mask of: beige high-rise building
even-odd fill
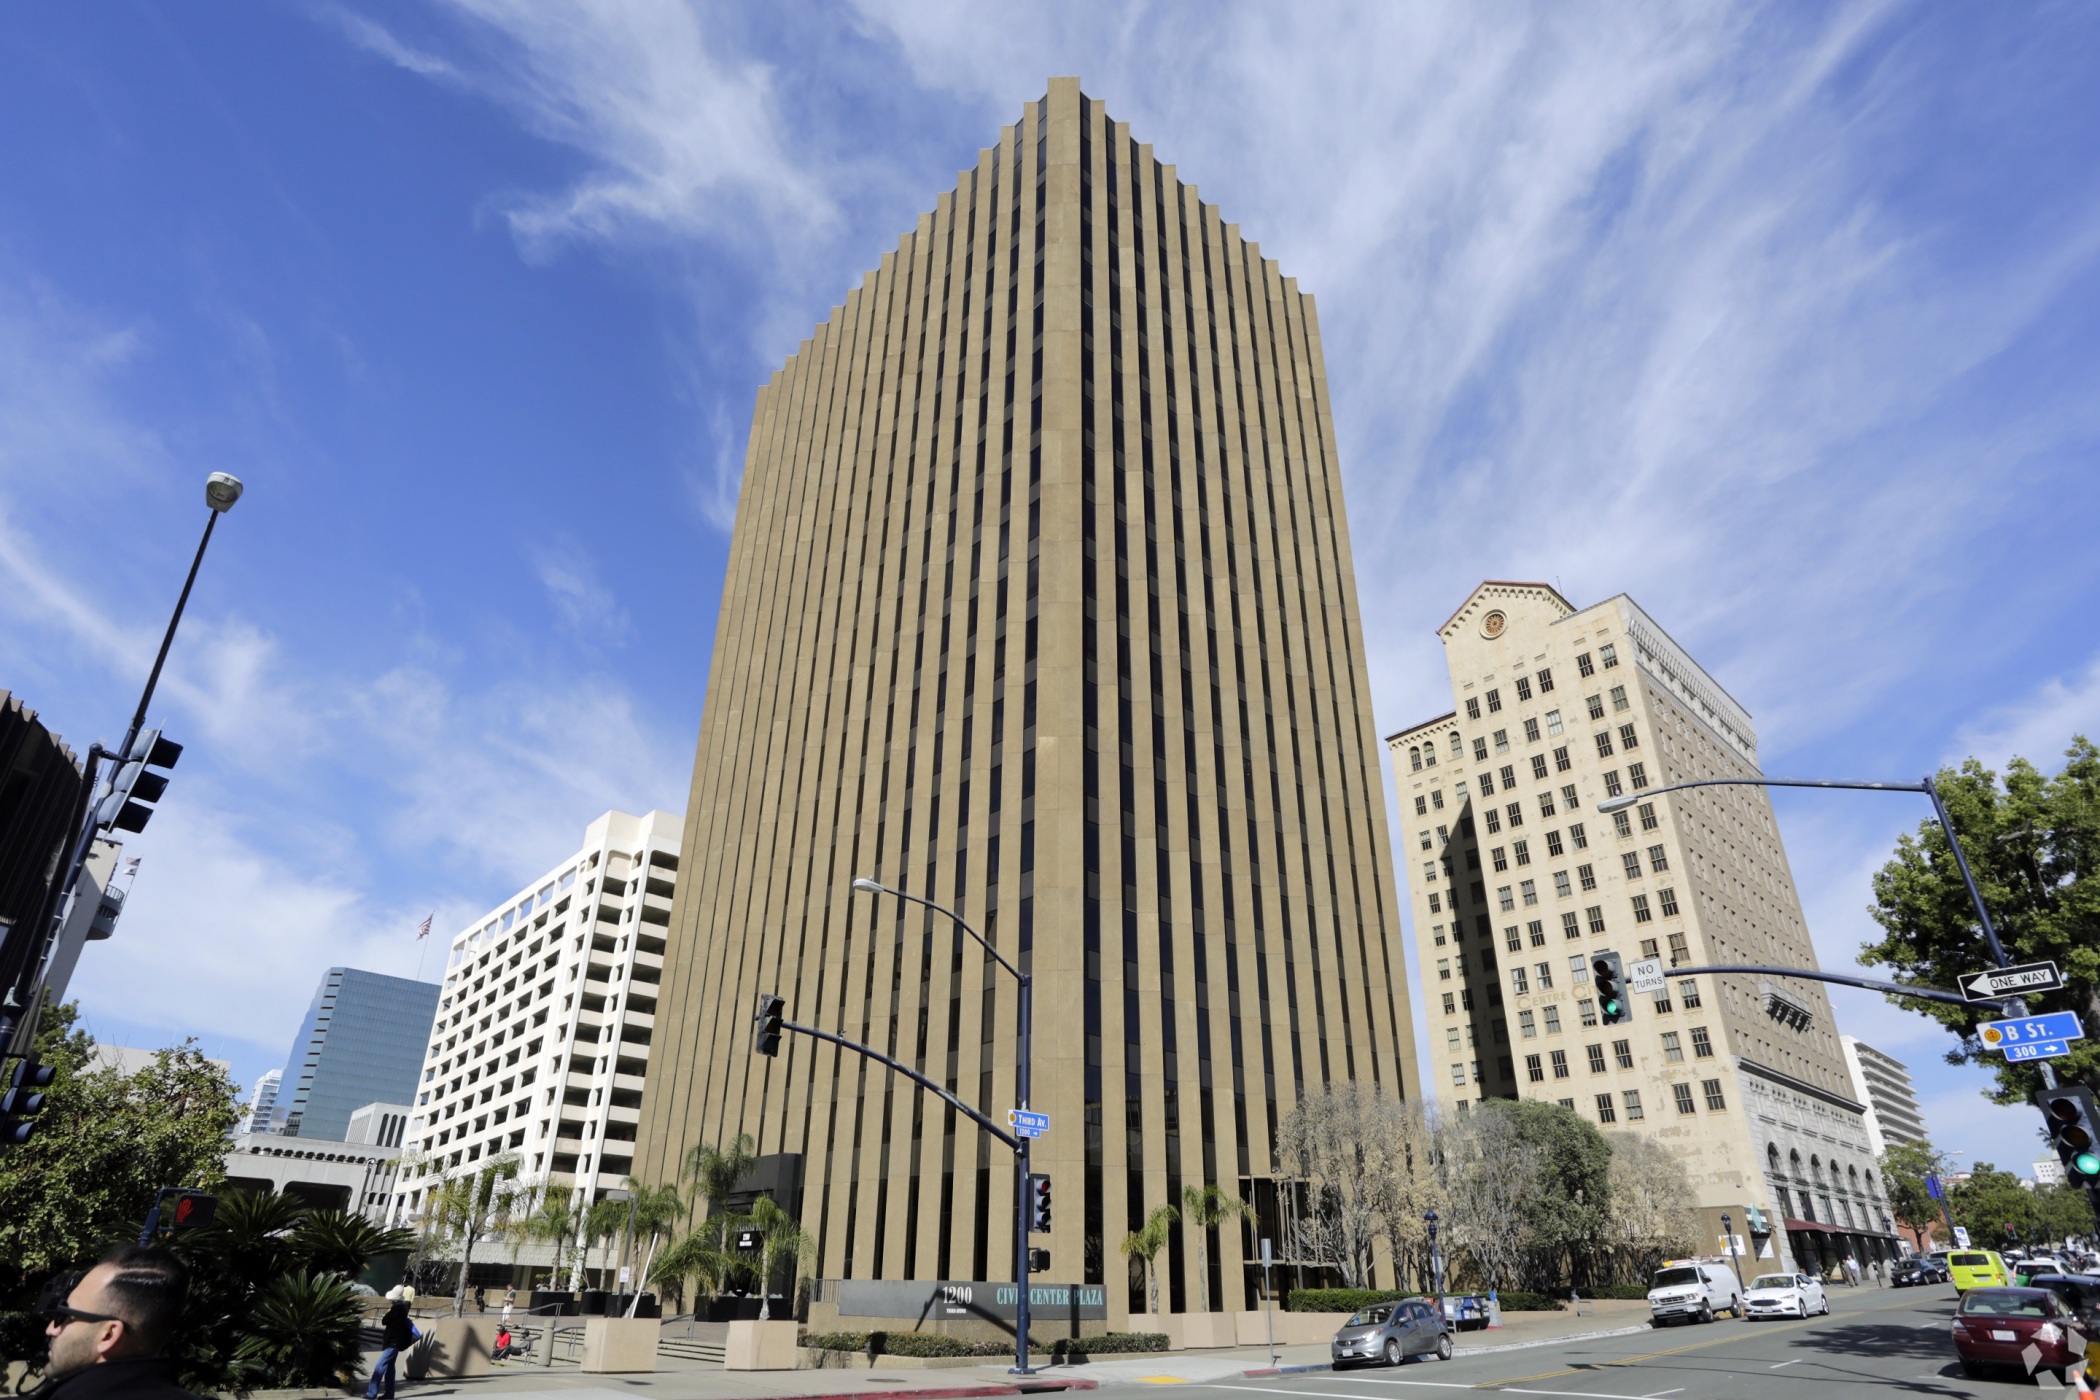
[[[775,1059],[751,1053],[755,996],[782,994],[789,1016],[895,1054],[1001,1121],[1014,1101],[1015,985],[944,919],[894,899],[850,894],[857,875],[948,903],[1034,976],[1034,1108],[1052,1119],[1034,1161],[1055,1183],[1050,1281],[1103,1286],[1111,1322],[1132,1302],[1117,1242],[1187,1184],[1266,1199],[1273,1125],[1308,1088],[1354,1078],[1412,1098],[1419,1092],[1366,669],[1318,329],[1311,299],[1071,79],[1057,79],[823,322],[758,395],[704,713],[635,1171],[667,1180],[690,1149],[751,1133],[816,1242],[822,1280],[1001,1280],[1013,1271],[1014,1174],[1007,1150],[905,1079],[792,1033]],[[1160,1259],[1168,1307],[1197,1310],[1201,1257],[1213,1312],[1250,1306],[1249,1229],[1180,1235]]]
[[[1895,1252],[1894,1226],[1830,1005],[1819,983],[1748,975],[1671,977],[1661,993],[1633,996],[1631,1023],[1600,1025],[1589,965],[1597,951],[1678,965],[1818,966],[1765,788],[1727,785],[1675,793],[1600,817],[1597,802],[1691,779],[1760,776],[1751,716],[1625,594],[1580,611],[1544,583],[1483,583],[1440,629],[1457,709],[1388,738],[1406,823],[1398,842],[1409,881],[1437,1094],[1459,1111],[1490,1097],[1555,1100],[1608,1130],[1648,1133],[1681,1153],[1698,1194],[1706,1250],[1723,1253],[1722,1213],[1753,1260],[1829,1264],[1851,1252],[1863,1263]]]

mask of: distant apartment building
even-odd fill
[[[1906,1065],[1852,1036],[1841,1036],[1840,1041],[1855,1097],[1866,1106],[1865,1127],[1877,1158],[1890,1144],[1926,1144],[1927,1133],[1918,1099]]]
[[[614,810],[589,824],[581,848],[453,938],[435,1024],[427,1037],[404,1140],[407,1161],[396,1189],[394,1219],[412,1222],[439,1179],[475,1172],[492,1159],[510,1153],[525,1181],[573,1186],[591,1201],[629,1176],[654,1024],[665,937],[678,871],[682,818],[658,810],[639,817]]]
[[[260,1077],[251,1093],[246,1115],[238,1131],[247,1133],[265,1133],[272,1130],[277,1098],[282,1079],[282,1069],[271,1069]]]
[[[1747,977],[1668,977],[1661,992],[1633,997],[1630,1023],[1601,1025],[1589,967],[1599,951],[1682,966],[1732,962],[1816,967],[1814,952],[1765,790],[1729,785],[1678,793],[1600,817],[1597,802],[1697,778],[1757,776],[1757,738],[1748,713],[1625,594],[1580,610],[1544,583],[1483,583],[1440,630],[1457,708],[1388,738],[1401,796],[1400,865],[1408,880],[1433,1058],[1423,1075],[1458,1112],[1490,1097],[1557,1101],[1608,1131],[1636,1131],[1672,1146],[1692,1177],[1708,1250],[1719,1248],[1724,1212],[1754,1257],[1824,1266],[1851,1252],[1864,1262],[1899,1250],[1860,1100],[1854,1095],[1829,1002],[1815,982]]]
[[[293,1046],[279,1086],[272,1122],[284,1135],[328,1141],[344,1141],[352,1114],[367,1104],[411,1101],[440,995],[437,984],[338,966],[326,971]]]
[[[2052,1160],[2037,1160],[2032,1165],[2035,1184],[2043,1186],[2061,1184],[2067,1179],[2063,1162]]]

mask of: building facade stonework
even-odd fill
[[[1691,779],[1758,776],[1755,730],[1746,711],[1626,595],[1580,611],[1544,583],[1483,583],[1441,630],[1457,709],[1388,738],[1401,798],[1400,860],[1411,890],[1435,1085],[1456,1111],[1493,1097],[1555,1100],[1609,1131],[1638,1131],[1675,1149],[1695,1183],[1708,1251],[1723,1252],[1721,1215],[1753,1259],[1826,1266],[1850,1252],[1864,1263],[1896,1248],[1862,1105],[1854,1096],[1831,1008],[1817,982],[1740,975],[1669,977],[1662,993],[1633,996],[1630,1023],[1601,1025],[1589,965],[1598,951],[1673,965],[1744,964],[1817,967],[1766,789],[1731,785],[1676,793],[1601,816],[1596,803]]]
[[[754,998],[777,991],[793,1019],[873,1044],[1002,1120],[1015,1098],[1015,984],[942,918],[896,900],[849,894],[858,875],[949,904],[1034,977],[1034,1108],[1052,1119],[1033,1160],[1054,1182],[1050,1283],[1105,1284],[1115,1319],[1133,1303],[1117,1241],[1191,1184],[1262,1196],[1275,1122],[1312,1088],[1354,1078],[1412,1098],[1419,1092],[1361,631],[1313,301],[1071,79],[1055,80],[758,394],[702,725],[685,843],[691,871],[675,913],[637,1173],[667,1180],[692,1148],[752,1134],[762,1155],[799,1159],[800,1210],[824,1280],[1011,1279],[1015,1190],[1011,1154],[968,1121],[880,1067],[790,1033],[775,1059],[750,1053]],[[1237,1225],[1178,1236],[1158,1260],[1168,1309],[1251,1307],[1254,1235]]]

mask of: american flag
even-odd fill
[[[420,940],[428,936],[431,930],[434,917],[434,913],[426,917],[419,926],[417,937]]]

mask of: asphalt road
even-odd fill
[[[1592,1397],[1596,1400],[1807,1400],[1827,1396],[1972,1397],[2038,1393],[2034,1379],[2017,1376],[1977,1380],[1962,1374],[1948,1331],[1956,1300],[1951,1285],[1925,1288],[1832,1290],[1830,1315],[1802,1321],[1734,1321],[1681,1325],[1634,1334],[1406,1364],[1398,1368],[1369,1368],[1174,1387],[1232,1393],[1228,1400],[1266,1400],[1275,1395],[1310,1400],[1398,1400],[1466,1390],[1489,1391],[1515,1396]],[[2040,1393],[2058,1397],[2066,1392],[2053,1382]]]

